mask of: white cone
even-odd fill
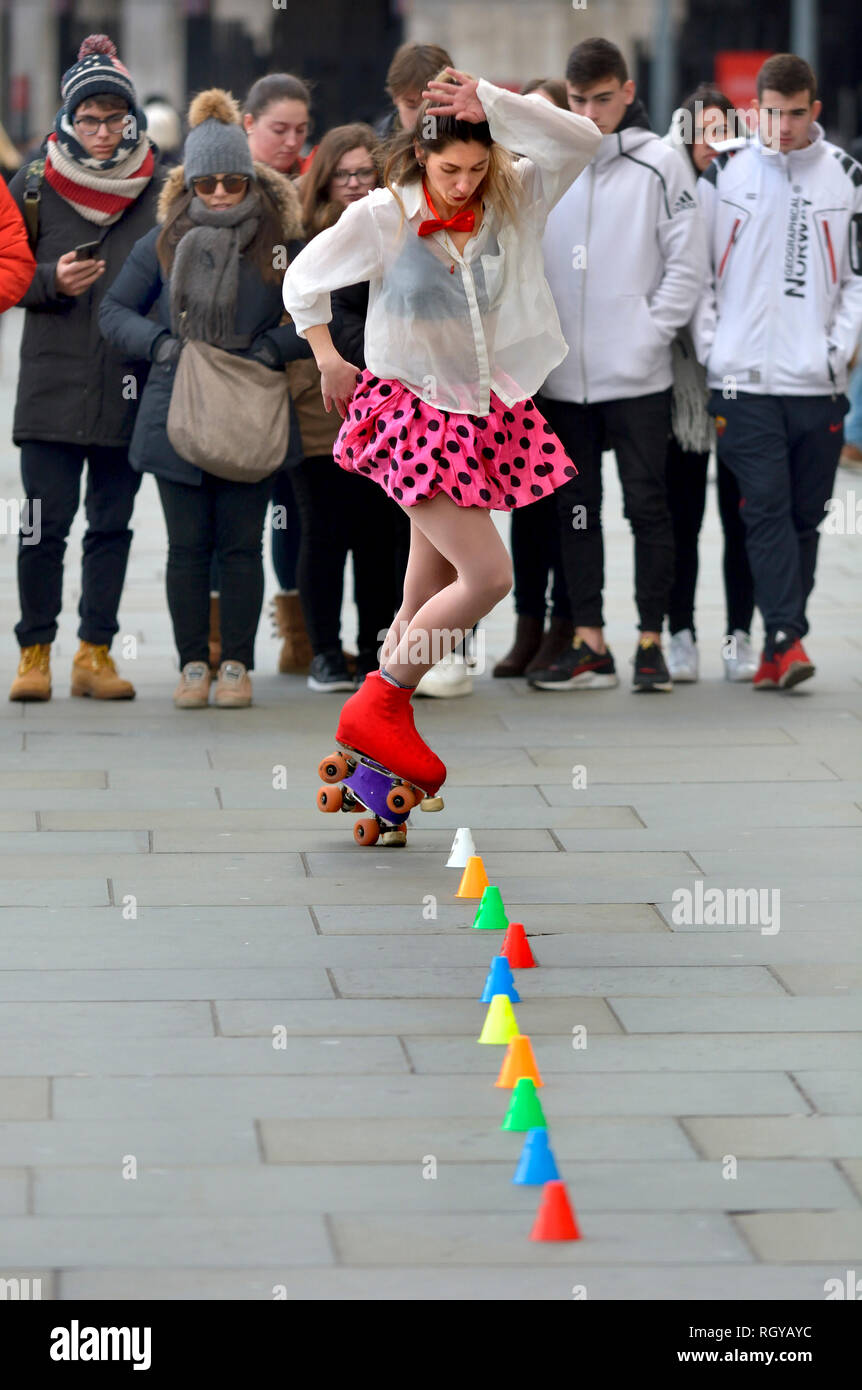
[[[470,828],[463,827],[457,830],[446,867],[455,868],[463,870],[467,865],[468,859],[477,853]]]

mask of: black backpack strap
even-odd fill
[[[32,161],[28,168],[24,184],[23,201],[23,213],[31,249],[34,253],[38,238],[39,224],[39,210],[41,198],[41,188],[45,171],[45,158]]]

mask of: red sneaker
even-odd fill
[[[779,676],[778,657],[768,659],[762,654],[759,667],[753,678],[753,689],[777,689],[779,684]]]
[[[337,741],[375,761],[407,782],[419,787],[430,797],[435,796],[446,777],[446,767],[421,738],[415,727],[411,699],[414,690],[396,687],[382,677],[378,670],[368,674],[355,694],[346,701],[342,709],[336,734]]]
[[[776,654],[775,660],[778,667],[778,684],[781,689],[789,689],[812,676],[815,672],[815,668],[809,659],[799,638],[787,650]]]

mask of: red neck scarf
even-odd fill
[[[441,230],[464,231],[473,231],[475,224],[475,211],[463,208],[452,217],[446,220],[440,219],[431,199],[427,186],[423,179],[423,189],[428,206],[434,218],[423,221],[418,228],[418,236],[424,237]]]

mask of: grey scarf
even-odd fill
[[[183,235],[177,245],[172,269],[170,294],[172,330],[178,337],[203,341],[225,349],[241,349],[249,346],[252,334],[237,335],[234,330],[238,291],[240,255],[253,239],[260,223],[260,199],[257,191],[252,189],[240,203],[228,209],[209,210],[196,195],[188,206],[188,215],[195,225]]]

